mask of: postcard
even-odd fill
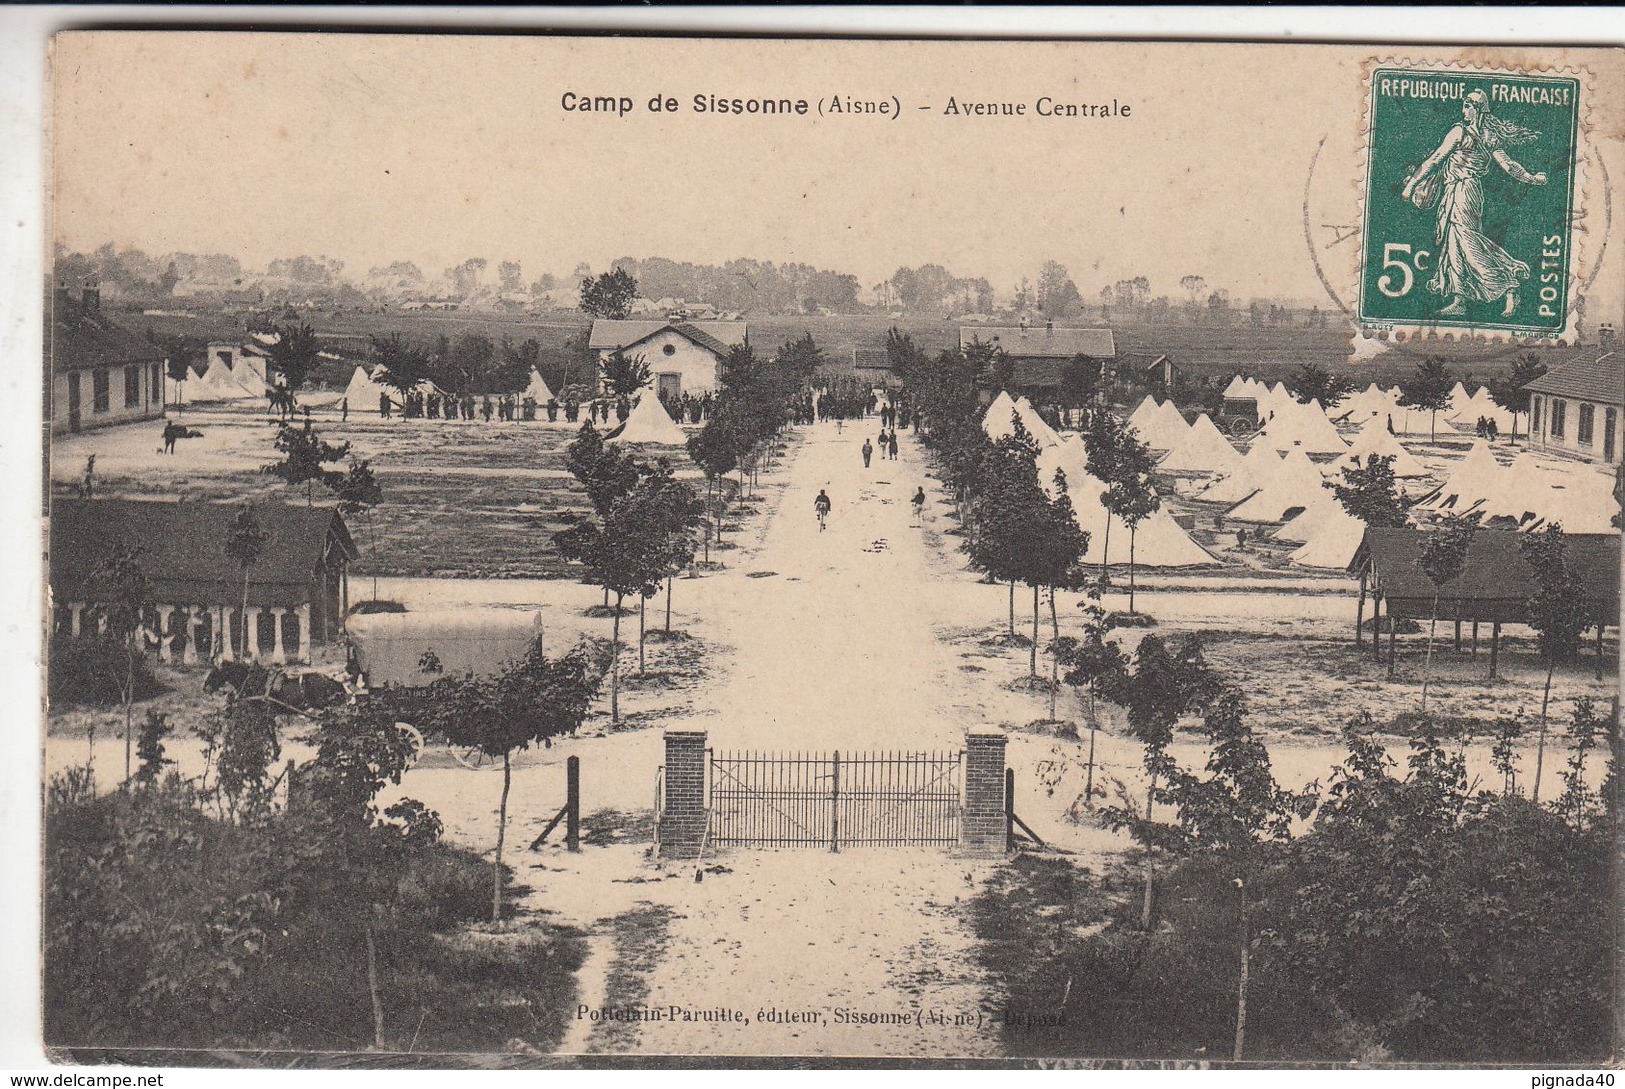
[[[51,39],[45,330],[47,512],[41,972],[46,1052],[59,1064],[466,1067],[1248,1065],[1595,1067],[1616,1060],[1615,907],[1625,238],[1613,221],[1625,172],[1625,53],[1582,47],[190,30],[67,30]]]

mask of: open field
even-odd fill
[[[454,577],[548,577],[564,572],[550,541],[566,514],[588,510],[586,495],[565,468],[563,451],[581,424],[533,422],[388,420],[354,411],[346,424],[329,408],[315,412],[316,428],[327,442],[351,442],[354,457],[372,460],[386,499],[369,517],[350,518],[350,528],[363,555],[353,574],[438,575]],[[259,470],[273,459],[274,428],[261,415],[245,409],[215,409],[171,413],[204,437],[181,441],[174,456],[158,453],[158,423],[128,425],[59,438],[53,448],[52,479],[59,491],[80,481],[88,455],[96,455],[97,494],[110,496],[301,502],[305,495]],[[643,456],[670,458],[681,475],[704,485],[683,447],[658,447]],[[323,489],[317,489],[317,502],[332,502]]]

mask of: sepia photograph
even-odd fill
[[[43,273],[26,287],[43,321],[40,544],[41,615],[19,621],[42,655],[41,777],[21,797],[42,812],[39,854],[7,863],[39,878],[40,1047],[58,1067],[444,1069],[1247,1067],[1603,1069],[1619,1061],[1619,686],[1624,318],[1625,51],[1584,46],[517,33],[200,28],[63,29],[46,43]]]

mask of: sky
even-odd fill
[[[1336,224],[1358,222],[1363,68],[1370,51],[1340,46],[810,41],[423,36],[76,33],[56,38],[54,61],[55,239],[81,251],[110,240],[150,252],[231,252],[252,268],[298,253],[341,258],[351,273],[405,258],[432,276],[470,256],[521,260],[529,277],[629,256],[717,263],[740,256],[854,272],[867,288],[902,266],[938,262],[959,275],[986,276],[1002,294],[1049,259],[1065,264],[1087,299],[1117,279],[1145,275],[1156,293],[1180,297],[1179,278],[1195,274],[1237,296],[1327,300],[1305,232],[1324,245]],[[692,96],[806,99],[808,115],[767,117],[693,112]],[[1034,107],[1044,95],[1060,103],[1128,106],[1128,117],[1037,117]],[[890,114],[817,115],[832,96],[893,104]],[[630,99],[628,115],[564,109],[567,95]],[[950,115],[948,103],[1021,103],[1024,116]],[[648,111],[654,95],[678,99],[677,113]],[[1604,148],[1624,177],[1617,141]]]

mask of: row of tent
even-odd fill
[[[1382,388],[1373,383],[1363,390],[1346,397],[1330,410],[1320,412],[1332,423],[1361,425],[1375,418],[1383,421],[1385,428],[1398,435],[1431,435],[1437,422],[1455,424],[1465,428],[1475,428],[1480,418],[1494,422],[1499,432],[1511,434],[1516,421],[1513,414],[1496,403],[1484,385],[1469,395],[1463,383],[1458,381],[1451,392],[1449,406],[1439,412],[1436,422],[1432,413],[1400,405],[1402,393],[1397,387]],[[1255,401],[1261,422],[1273,416],[1293,415],[1303,408],[1280,381],[1271,386],[1259,380],[1237,375],[1225,388],[1222,395],[1228,399],[1250,399]],[[1311,453],[1336,452],[1329,450],[1310,450]],[[1322,408],[1315,402],[1310,403],[1315,408]]]
[[[207,363],[201,375],[172,384],[168,402],[177,405],[243,400],[263,401],[271,385],[262,359],[252,356],[240,357],[235,368],[220,358],[214,358]]]
[[[1126,527],[1100,502],[1107,485],[1089,471],[1086,445],[1077,433],[1062,438],[1041,419],[1025,397],[1013,400],[1003,391],[991,403],[983,419],[983,430],[994,442],[1013,433],[1016,418],[1039,445],[1037,475],[1046,492],[1053,495],[1056,469],[1064,472],[1069,497],[1078,526],[1089,534],[1089,546],[1084,562],[1118,567],[1132,562],[1139,568],[1184,568],[1213,565],[1219,561],[1185,531],[1164,508],[1143,519],[1131,537]]]
[[[394,402],[400,397],[398,391],[379,380],[380,374],[385,369],[379,364],[370,371],[359,364],[355,369],[343,395],[354,409],[363,409],[378,406],[380,397],[387,396]],[[527,386],[518,395],[522,398],[530,398],[541,406],[554,399],[553,394],[537,370],[531,368]],[[446,395],[431,380],[423,379],[414,386],[415,390],[426,395]]]

